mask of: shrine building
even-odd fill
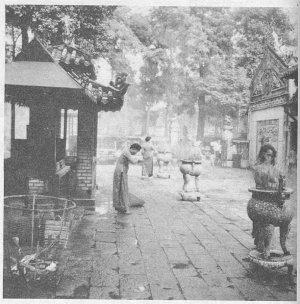
[[[272,48],[268,46],[259,66],[255,73],[250,86],[250,102],[248,116],[249,163],[252,167],[255,163],[260,149],[262,145],[268,143],[274,146],[277,152],[277,165],[283,170],[287,169],[289,160],[290,150],[296,147],[297,133],[295,118],[290,110],[291,82],[288,80],[289,76],[284,76],[289,70],[289,66],[280,58]]]
[[[107,87],[97,84],[95,72],[90,56],[84,52],[69,45],[50,46],[35,37],[22,52],[18,54],[13,62],[5,64],[5,101],[11,109],[9,117],[5,117],[6,124],[10,124],[9,153],[6,153],[4,165],[4,177],[5,195],[30,194],[42,194],[69,197],[75,200],[93,204],[95,198],[96,178],[97,121],[99,111],[118,111],[122,108],[124,95],[128,87],[124,80],[124,87],[113,87],[113,83]],[[77,141],[75,154],[66,155],[68,129],[70,125],[72,116],[67,113],[71,111],[77,111],[77,119],[76,133]],[[15,138],[17,124],[15,112],[15,107],[26,107],[29,113],[28,125],[24,127],[25,138]]]

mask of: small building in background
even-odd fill
[[[255,73],[250,86],[250,102],[248,114],[248,118],[249,126],[248,130],[249,150],[249,160],[252,167],[255,163],[261,146],[267,143],[272,144],[277,151],[277,165],[284,170],[287,168],[290,149],[291,129],[290,131],[291,118],[286,111],[286,107],[289,102],[289,85],[287,80],[281,77],[283,72],[288,69],[288,65],[276,53],[272,48],[268,46],[258,68]]]

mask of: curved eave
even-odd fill
[[[281,78],[292,79],[294,79],[298,77],[298,65],[294,66],[289,68],[280,75]]]
[[[104,104],[96,100],[89,91],[83,89],[61,88],[50,87],[18,85],[5,84],[5,93],[6,97],[11,97],[16,104],[23,106],[29,106],[33,100],[39,100],[39,102],[43,102],[43,99],[51,100],[55,101],[57,106],[61,108],[73,109],[75,110],[79,108],[81,102],[87,102],[95,106],[95,110],[100,111],[108,112],[112,112],[121,111],[124,102],[111,102]],[[11,98],[5,98],[6,102],[11,102]]]

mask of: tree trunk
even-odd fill
[[[205,94],[199,96],[198,103],[198,117],[197,134],[197,141],[203,140],[204,136],[205,119],[206,115],[204,111],[202,109],[202,105],[204,105],[205,101]]]
[[[28,44],[29,39],[28,34],[28,26],[23,26],[22,28],[21,26],[22,40],[22,48],[24,51],[24,49]]]
[[[12,42],[13,46],[12,53],[12,58],[13,62],[15,60],[16,46],[16,42],[14,32],[14,27],[12,24]]]
[[[150,112],[148,108],[146,111],[146,116],[145,127],[145,131],[144,129],[145,133],[145,137],[146,136],[150,135],[148,133],[149,128],[150,116]]]
[[[21,26],[22,42],[22,51],[27,46],[29,41],[28,32],[30,25],[32,21],[32,16],[33,12],[30,6],[27,6],[26,8],[26,12],[21,18],[20,22]]]
[[[169,136],[169,110],[167,105],[165,115],[165,121],[164,134],[165,138],[168,138]]]

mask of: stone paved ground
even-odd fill
[[[247,189],[253,185],[251,171],[204,166],[202,177],[202,198],[200,202],[181,202],[179,195],[182,185],[182,177],[179,173],[178,168],[174,168],[171,179],[163,179],[141,180],[140,175],[141,168],[135,165],[130,168],[129,186],[133,200],[139,198],[146,202],[143,208],[131,208],[131,215],[117,215],[113,210],[111,200],[111,186],[113,166],[103,166],[98,167],[98,179],[99,189],[96,212],[88,212],[72,235],[67,249],[63,254],[59,271],[60,279],[56,292],[56,298],[124,299],[185,300],[296,300],[296,288],[288,285],[287,270],[269,271],[256,267],[247,261],[246,257],[253,245],[251,237],[251,223],[246,212],[246,207],[250,194]],[[288,243],[290,250],[296,259],[296,219],[294,219]],[[278,247],[279,239],[278,232],[275,238],[274,247]],[[295,204],[295,194],[292,198]],[[296,282],[296,270],[294,276]]]

